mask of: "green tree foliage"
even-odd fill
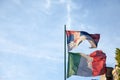
[[[120,80],[120,49],[118,48],[116,48],[116,55],[115,60],[116,58],[118,68],[117,71],[118,80]]]
[[[118,48],[116,48],[116,57],[115,58],[117,62],[118,67],[120,67],[120,49]]]

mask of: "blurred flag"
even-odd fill
[[[98,51],[95,51],[89,55],[88,55],[81,53],[75,53],[69,52],[68,61],[68,66],[67,77],[71,77],[69,76],[75,75],[87,77],[95,76],[102,75],[105,73],[106,73],[106,57],[105,53],[104,53],[100,50],[96,50]]]
[[[91,48],[96,48],[100,37],[100,34],[90,34],[84,31],[70,31],[68,30],[66,31],[67,37],[68,51],[72,50],[73,48],[78,46],[83,40],[88,40],[90,42],[91,46]]]

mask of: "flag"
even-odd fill
[[[67,77],[69,77],[73,75],[75,75],[87,77],[95,76],[102,75],[106,72],[106,57],[105,53],[104,53],[100,50],[96,50],[98,51],[95,51],[89,55],[88,55],[81,53],[75,53],[69,52],[68,59],[68,64]]]
[[[90,34],[84,31],[71,31],[67,30],[66,32],[67,38],[68,51],[69,51],[78,46],[82,41],[87,40],[88,40],[91,45],[91,48],[96,48],[99,41],[100,35],[101,34]]]

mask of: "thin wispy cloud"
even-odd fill
[[[40,9],[46,14],[49,15],[51,14],[51,11],[50,10],[52,5],[52,1],[50,0],[45,0],[44,5],[42,5]]]
[[[67,10],[67,24],[66,24],[68,29],[72,28],[71,27],[71,0],[67,0],[66,6]]]
[[[85,26],[87,25],[83,23],[79,21],[79,22],[76,20],[80,20],[87,17],[89,13],[89,12],[86,8],[85,10],[81,4],[79,4],[79,6],[75,3],[70,0],[66,1],[67,15],[67,28],[69,29],[74,28],[70,26],[76,26],[81,30],[84,30],[90,28],[89,26]],[[77,12],[82,12],[79,14],[75,13]],[[73,15],[73,13],[74,13],[74,14]],[[74,25],[74,24],[75,24],[76,25]],[[91,28],[92,28],[92,27],[91,26]]]
[[[64,0],[59,0],[60,3],[64,3],[66,1]]]
[[[1,38],[0,39],[0,46],[1,44],[0,52],[7,53],[8,55],[8,53],[12,55],[12,54],[16,54],[24,56],[33,58],[44,59],[53,61],[57,62],[60,61],[61,63],[62,59],[57,57],[53,57],[50,53],[50,51],[46,51],[47,46],[49,48],[51,48],[52,46],[50,46],[54,43],[49,44],[49,46],[46,42],[46,46],[44,43],[44,45],[40,47],[40,50],[38,49],[33,48],[19,44],[11,41],[7,39]],[[53,48],[57,48],[58,46],[58,48],[62,45],[53,45],[53,47]],[[44,53],[46,54],[43,54]]]
[[[45,7],[46,9],[50,9],[51,5],[51,0],[46,0]]]
[[[19,45],[6,39],[2,38],[0,38],[0,46],[1,44],[0,48],[1,46],[0,50],[1,52],[5,52],[16,53],[20,51],[25,49],[25,47],[21,45]]]

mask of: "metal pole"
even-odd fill
[[[66,25],[64,25],[64,80],[66,80]]]

